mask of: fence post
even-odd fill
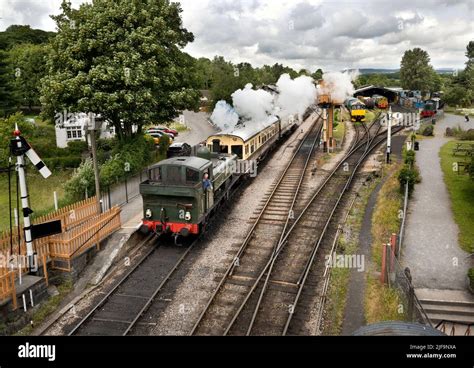
[[[390,288],[391,285],[391,276],[393,269],[394,264],[393,266],[394,259],[392,249],[390,244],[386,244],[385,248],[386,252],[386,271],[387,283]]]
[[[10,273],[11,277],[12,289],[12,294],[13,310],[16,310],[17,308],[17,299],[16,294],[15,279],[14,272],[12,272]],[[20,271],[21,273],[21,268]]]
[[[54,206],[56,211],[58,210],[58,202],[57,193],[55,190],[53,193],[54,202]]]
[[[47,268],[46,257],[46,256],[43,252],[43,269],[46,285],[47,286],[49,286],[49,281]]]
[[[408,302],[407,311],[408,317],[410,321],[413,321],[414,302],[414,289],[410,282],[409,286],[408,295]]]
[[[108,194],[108,205],[107,210],[108,210],[112,207],[111,202],[111,198],[110,187],[109,185],[107,190]]]
[[[125,178],[125,183],[124,181],[125,185],[125,189],[126,199],[126,203],[128,203],[128,193],[127,182],[127,178]]]
[[[96,247],[97,251],[100,251],[100,242],[99,231],[100,231],[99,229],[96,233],[95,239],[96,241]],[[100,230],[100,226],[99,224],[99,228]]]
[[[386,280],[386,274],[387,276],[386,267],[386,261],[387,263],[386,256],[387,255],[386,248],[386,244],[383,244],[382,251],[382,260],[381,271],[380,280],[382,284],[385,284]]]

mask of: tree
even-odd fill
[[[212,84],[212,61],[206,58],[200,58],[195,61],[194,70],[194,76],[196,83],[198,89],[209,90]]]
[[[64,0],[61,6],[62,14],[52,17],[57,25],[58,33],[51,43],[51,51],[49,55],[49,75],[42,80],[41,101],[45,115],[51,117],[59,111],[94,113],[111,122],[121,140],[132,136],[132,125],[140,126],[151,123],[165,123],[177,116],[179,111],[190,106],[194,109],[199,101],[199,93],[188,86],[190,81],[184,79],[190,65],[190,58],[181,50],[195,37],[183,27],[180,15],[182,10],[179,4],[165,0],[99,0],[83,4],[77,9],[73,9],[70,3]]]
[[[312,77],[315,81],[320,80],[323,78],[323,72],[321,68],[319,68],[311,75]]]
[[[33,29],[28,25],[10,25],[4,32],[0,32],[0,50],[7,50],[17,45],[25,43],[37,45],[47,43],[49,39],[56,34],[53,32],[48,32],[41,30],[37,29]]]
[[[430,58],[427,52],[419,48],[415,48],[412,50],[406,50],[401,61],[400,75],[402,87],[406,89],[415,90],[419,90],[425,92],[431,91],[433,86],[433,76],[434,71],[430,63]]]
[[[232,102],[231,94],[237,89],[240,88],[239,79],[239,75],[240,71],[231,63],[226,61],[222,56],[216,56],[212,62],[212,83],[211,94],[214,106],[219,100],[224,100],[231,104]]]
[[[16,94],[15,94],[13,81],[14,73],[10,66],[8,62],[8,54],[5,52],[0,50],[0,117],[4,117],[8,115],[15,110],[18,103],[18,99]]]
[[[39,98],[40,92],[40,81],[46,74],[46,64],[48,52],[47,45],[18,44],[9,51],[9,63],[12,70],[11,74],[15,73],[15,77],[14,86],[21,104],[29,107],[29,109],[40,104]]]

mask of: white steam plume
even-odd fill
[[[330,72],[324,73],[323,78],[323,82],[320,89],[320,94],[330,94],[332,101],[337,102],[342,102],[349,97],[352,96],[355,90],[352,81],[356,79],[359,74],[359,70],[350,70],[352,71],[338,72]]]
[[[316,96],[316,88],[311,77],[303,76],[298,77],[292,80],[289,74],[282,74],[277,83],[279,93],[276,98],[276,104],[280,111],[276,112],[280,117],[285,118],[289,116],[298,114],[301,117],[309,106],[315,102]]]
[[[242,89],[237,89],[232,95],[234,109],[241,118],[257,122],[264,121],[272,112],[274,107],[273,103],[274,103],[272,94],[262,89],[256,90],[252,89],[253,85],[249,83]]]
[[[252,84],[248,84],[242,89],[236,90],[232,95],[233,107],[223,101],[218,102],[210,118],[215,125],[222,130],[235,127],[240,119],[246,121],[245,125],[252,124],[257,124],[267,121],[268,117],[274,115],[278,115],[281,119],[285,119],[292,115],[298,114],[301,117],[309,106],[315,102],[316,96],[316,88],[311,77],[305,76],[301,76],[293,80],[288,74],[282,74],[276,84],[278,92],[274,94],[262,89],[254,90]]]
[[[238,123],[239,117],[232,106],[228,104],[225,100],[220,100],[216,104],[210,119],[217,127],[218,129],[223,130],[234,127]]]

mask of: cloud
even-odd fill
[[[186,47],[186,51],[197,57],[203,56],[211,58],[215,55],[222,55],[235,62],[250,62],[255,65],[283,63],[298,69],[302,68],[332,70],[362,67],[398,67],[404,51],[409,48],[420,47],[429,52],[434,67],[463,67],[465,60],[465,48],[468,42],[474,39],[473,19],[474,1],[470,0],[451,1],[447,0],[403,0],[391,1],[369,0],[365,1],[281,0],[181,0],[184,26],[195,34],[195,41]],[[54,24],[48,14],[58,13],[61,0],[0,0],[0,30],[11,24],[30,24],[34,27],[54,31]],[[73,7],[84,1],[74,0]]]

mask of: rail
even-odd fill
[[[303,178],[306,174],[306,170],[311,156],[314,150],[315,145],[319,138],[322,127],[322,120],[319,114],[314,124],[304,135],[285,168],[268,196],[252,226],[248,232],[239,249],[234,257],[234,261],[228,266],[224,274],[204,308],[190,334],[195,334],[202,322],[207,312],[214,300],[221,290],[227,278],[232,276],[236,267],[240,264],[240,260],[247,249],[251,241],[254,237],[258,226],[263,218],[272,201],[277,198],[277,193],[284,184],[288,174],[293,167],[298,164],[297,159],[303,157],[304,162],[298,176],[297,183],[293,190],[290,199],[290,205],[288,209],[288,215],[293,208],[297,194],[300,190]],[[302,148],[308,143],[308,139],[311,145],[309,150],[302,156]],[[282,228],[286,230],[287,220]],[[309,137],[314,134],[314,138]]]

